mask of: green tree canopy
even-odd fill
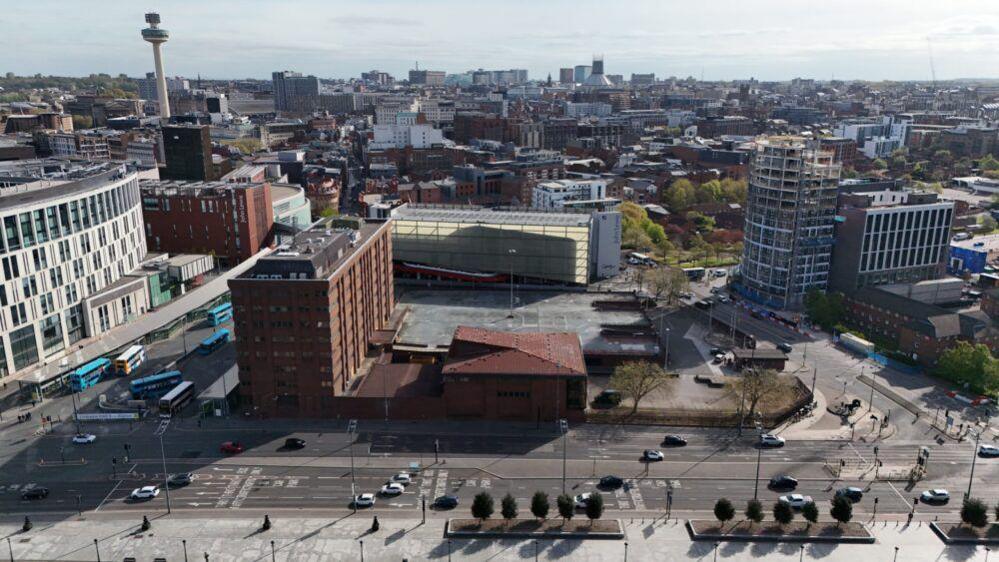
[[[568,520],[572,518],[575,512],[575,503],[572,497],[566,494],[560,494],[557,498],[556,502],[559,514],[564,520]]]
[[[591,522],[602,517],[604,509],[604,502],[602,496],[599,492],[594,492],[589,498],[586,503],[585,513]]]
[[[532,497],[531,506],[531,511],[534,516],[540,519],[545,519],[549,513],[550,507],[549,498],[548,494],[537,490]]]
[[[878,170],[884,170],[888,168],[887,162],[881,158],[877,158],[872,163],[873,167]]]
[[[842,293],[825,293],[814,288],[806,294],[805,301],[805,308],[811,320],[828,331],[832,330],[834,326],[840,323],[844,314],[843,297]]]
[[[516,500],[509,492],[501,499],[501,514],[504,519],[509,520],[516,518],[518,514],[518,508]]]
[[[961,385],[966,384],[976,392],[995,397],[999,391],[999,361],[991,355],[989,348],[984,344],[973,345],[967,342],[959,341],[955,346],[943,352],[937,362],[936,375]]]
[[[620,364],[616,367],[610,379],[610,386],[632,399],[633,405],[631,413],[635,413],[639,407],[640,401],[654,391],[666,387],[671,383],[672,379],[659,364],[646,361],[631,361]]]
[[[745,512],[746,518],[755,523],[758,523],[762,521],[764,517],[763,505],[758,499],[753,499],[748,501]]]
[[[802,514],[805,519],[809,522],[809,526],[814,523],[816,523],[819,515],[819,510],[814,502],[807,502],[802,508]]]
[[[988,509],[984,502],[976,498],[970,498],[964,501],[960,512],[960,516],[963,523],[979,528],[984,527],[988,524]]]
[[[494,512],[494,502],[492,496],[486,492],[481,492],[475,496],[471,508],[471,512],[474,517],[480,520],[488,519]]]
[[[774,519],[782,526],[791,523],[794,517],[794,513],[791,507],[785,502],[778,501],[774,504],[773,509]]]
[[[852,517],[852,503],[848,498],[841,496],[833,498],[830,514],[840,524],[849,522]]]
[[[716,501],[714,508],[714,514],[716,518],[723,526],[728,521],[734,518],[735,514],[735,509],[731,502],[726,498],[722,498]]]

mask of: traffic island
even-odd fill
[[[841,524],[834,522],[820,522],[809,524],[805,522],[793,522],[783,527],[772,522],[756,523],[744,521],[722,525],[717,520],[689,520],[686,525],[692,540],[724,542],[729,541],[758,542],[840,543],[871,544],[875,543],[875,538],[861,523],[851,523]]]
[[[991,524],[983,528],[979,528],[960,523],[933,522],[929,524],[933,531],[941,540],[947,544],[995,545],[999,544],[999,524]]]
[[[624,539],[624,530],[619,520],[576,520],[548,519],[544,520],[532,519],[514,519],[510,520],[490,519],[482,521],[475,519],[448,519],[445,528],[445,536],[449,538],[539,538],[552,539],[567,538],[584,540],[589,539]]]

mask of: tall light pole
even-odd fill
[[[758,488],[760,472],[761,463],[762,445],[758,439],[757,448],[758,453],[756,471],[756,476],[754,480],[754,500],[758,498]],[[757,429],[760,434],[762,434],[762,426],[757,422]]]
[[[666,336],[665,364],[664,368],[668,368],[670,360],[670,344],[669,346],[670,338],[670,328],[666,328],[665,332]]]
[[[566,419],[559,419],[559,427],[562,433],[563,456],[562,461],[562,493],[566,494],[566,461],[567,457],[566,453],[567,447],[567,440],[568,424]]]
[[[10,537],[7,537],[8,546],[10,557],[11,562],[14,562],[14,557],[12,549],[11,541]]]
[[[98,539],[94,538],[96,539],[93,539],[94,548],[95,546],[96,556],[97,562],[101,562],[100,552],[99,550]]]
[[[348,423],[347,434],[348,432],[349,441],[348,446],[350,455],[351,477],[351,501],[353,508],[355,514],[357,510],[355,482],[353,449],[354,440],[354,436],[356,432],[357,423],[357,419],[351,419]]]
[[[513,308],[514,306],[514,288],[513,265],[514,256],[517,252],[516,249],[508,249],[509,261],[509,270],[510,292],[510,301],[508,318],[514,318]]]
[[[165,457],[162,432],[159,436],[159,443],[161,451],[161,457],[163,469],[164,488],[166,496],[166,502],[168,514],[171,514],[171,508],[169,486]]]
[[[968,488],[965,496],[965,500],[970,499],[972,490],[972,484],[978,453],[979,443],[982,432],[981,430],[977,432],[976,437],[975,446],[973,450],[972,463],[969,478]]]

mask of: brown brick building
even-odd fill
[[[276,417],[336,417],[337,397],[344,394],[365,358],[372,335],[387,326],[393,309],[391,230],[388,223],[355,223],[358,229],[337,228],[345,222],[329,219],[296,236],[290,247],[262,258],[246,273],[229,281],[234,309],[241,399],[255,412]]]
[[[525,333],[501,332],[461,326],[455,332],[443,370],[444,399],[448,418],[510,419],[525,421],[567,419],[571,421],[583,421],[586,398],[586,368],[578,334],[572,333]]]
[[[140,183],[147,243],[150,250],[174,253],[189,253],[212,254],[223,265],[234,266],[272,244],[274,219],[270,183],[186,182],[147,180]]]

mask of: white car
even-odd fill
[[[979,446],[978,453],[980,456],[987,457],[994,457],[999,456],[999,447],[991,445],[984,444]]]
[[[575,507],[578,509],[585,509],[589,500],[593,493],[586,492],[588,493],[584,493],[576,495],[574,499],[575,503]]]
[[[135,489],[131,492],[130,497],[132,499],[151,499],[156,497],[160,492],[158,486],[143,486],[145,487]]]
[[[643,453],[643,459],[647,461],[660,461],[664,460],[664,456],[662,452],[657,450],[645,450]]]
[[[396,496],[401,494],[405,491],[405,487],[401,484],[397,483],[388,483],[381,488],[381,494],[385,496]]]
[[[392,482],[398,483],[404,485],[409,485],[412,481],[411,475],[405,472],[396,474],[392,478]]]
[[[943,489],[932,489],[923,492],[920,497],[921,501],[931,503],[941,503],[949,501],[950,497],[949,492]]]
[[[92,443],[96,440],[96,436],[92,434],[77,434],[72,438],[72,442],[78,444],[88,444]]]
[[[779,436],[771,434],[760,434],[760,445],[767,447],[780,447],[785,445],[785,439]]]
[[[805,505],[813,501],[811,497],[799,494],[790,494],[781,496],[777,499],[782,503],[784,503],[795,509],[800,509]]]
[[[726,295],[722,294],[719,298],[719,302],[725,304],[729,303],[731,299]]]
[[[375,503],[375,495],[370,493],[366,493],[358,495],[354,498],[354,506],[359,507],[372,507]]]

